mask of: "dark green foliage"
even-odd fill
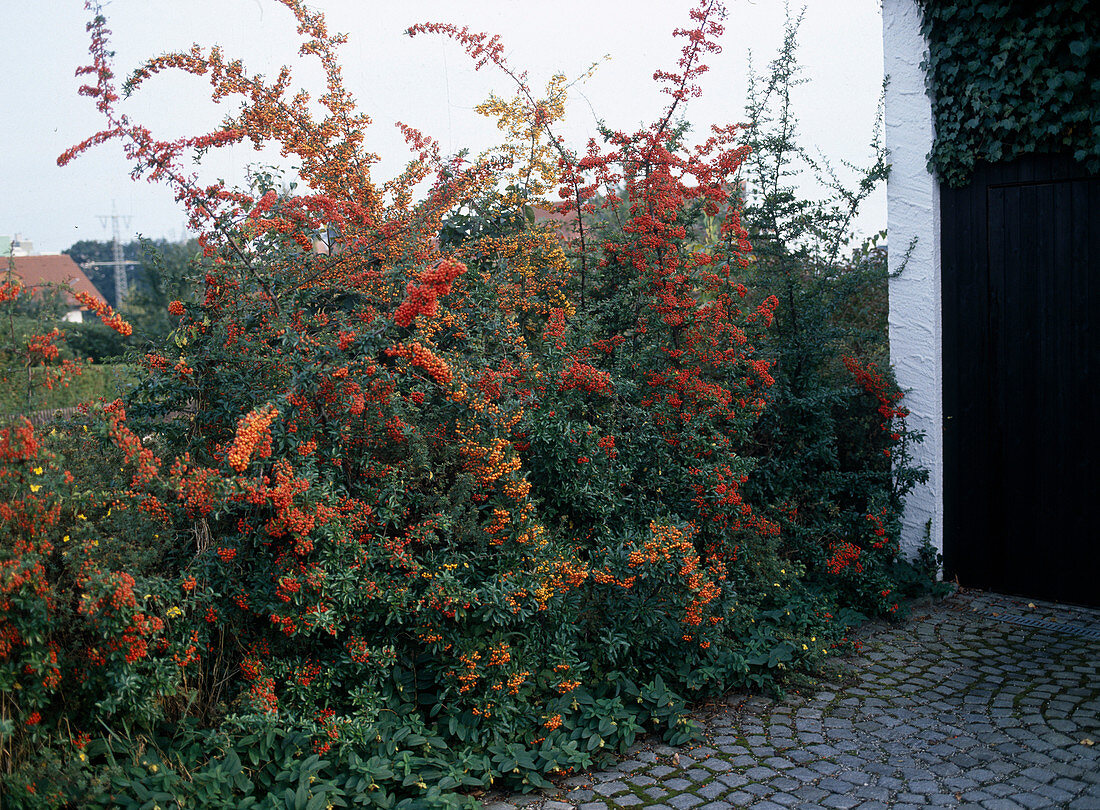
[[[927,73],[937,134],[930,158],[930,169],[951,186],[966,186],[976,161],[1007,161],[1024,154],[1050,152],[1068,153],[1092,172],[1100,171],[1100,39],[1100,5],[1089,0],[1054,0],[1040,4],[1021,0],[923,0],[923,32],[930,48],[924,66]]]
[[[140,239],[141,266],[132,274],[129,297],[126,302],[125,313],[135,330],[134,343],[139,346],[157,343],[177,325],[178,321],[168,311],[168,305],[172,300],[190,301],[193,297],[199,270],[201,252],[195,239],[182,242]]]
[[[884,396],[901,396],[888,374],[886,250],[873,239],[853,249],[852,222],[861,205],[889,172],[876,132],[871,166],[856,170],[855,186],[849,189],[821,159],[813,159],[801,145],[789,90],[800,81],[796,53],[797,20],[789,20],[783,45],[765,77],[752,76],[747,113],[752,154],[747,163],[747,190],[743,218],[755,251],[745,283],[775,293],[780,303],[763,348],[775,361],[770,401],[756,428],[756,465],[746,494],[752,503],[771,506],[780,525],[783,554],[806,568],[806,588],[822,596],[834,612],[843,608],[864,615],[883,615],[895,611],[902,578],[909,582],[909,564],[899,558],[897,545],[904,494],[927,474],[912,467],[906,448],[915,438],[900,419],[885,419],[878,409],[884,403],[860,388],[847,364],[880,366]],[[821,199],[810,199],[791,185],[791,178],[818,177]],[[859,559],[842,566],[835,552],[849,545],[859,549]]]
[[[75,357],[86,359],[96,363],[109,362],[124,355],[133,346],[132,335],[129,339],[106,326],[99,320],[88,320],[81,323],[66,324],[64,328],[66,343]]]

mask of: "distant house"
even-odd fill
[[[13,237],[5,236],[0,236],[0,255],[28,256],[33,255],[34,252],[32,243],[24,239],[21,234],[17,234]]]
[[[15,256],[10,259],[14,262],[14,272],[24,285],[31,288],[44,285],[58,286],[67,284],[71,290],[87,293],[103,300],[102,295],[70,256],[62,254],[55,255]],[[65,320],[77,323],[83,322],[83,307],[70,293],[65,293],[65,299],[68,305]]]
[[[566,214],[562,214],[555,208],[548,206],[533,206],[532,212],[535,224],[555,230],[558,236],[565,242],[570,242],[578,238],[577,217],[576,211],[571,211]]]

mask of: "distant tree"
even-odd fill
[[[202,253],[197,240],[193,239],[183,242],[169,242],[165,240],[142,240],[142,263],[130,280],[130,296],[127,302],[127,316],[134,325],[135,333],[145,340],[159,341],[178,325],[178,320],[168,313],[168,304],[174,300],[191,301],[196,285],[196,278],[192,270]]]

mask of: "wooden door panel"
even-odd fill
[[[970,188],[941,192],[944,341],[945,467],[945,569],[964,584],[1026,595],[1100,605],[1100,539],[1095,504],[1100,501],[1096,433],[1100,426],[1100,397],[1096,395],[1098,234],[1100,227],[1097,178],[1086,177],[1056,157],[1034,156],[1016,164],[980,167]]]

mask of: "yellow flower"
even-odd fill
[[[169,608],[166,615],[171,618],[174,618],[182,615],[183,613],[182,609],[177,606],[172,606],[174,607]]]
[[[36,467],[32,470],[35,475],[41,475],[44,469],[40,466]]]
[[[63,542],[68,542],[70,541],[70,537],[67,533],[63,538]]]
[[[36,493],[41,489],[41,485],[35,484],[31,484],[30,489],[32,493]]]

